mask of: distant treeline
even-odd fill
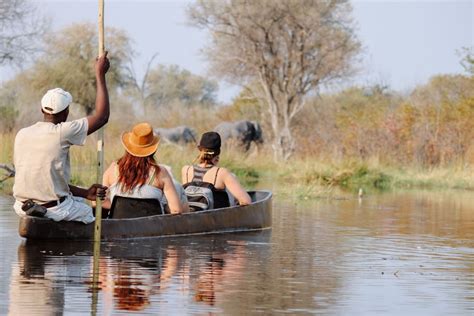
[[[441,75],[432,78],[426,85],[418,86],[409,94],[400,94],[382,86],[362,87],[352,87],[336,93],[323,95],[309,99],[304,109],[295,119],[295,137],[297,141],[296,155],[338,161],[354,158],[360,160],[376,159],[387,164],[431,167],[432,166],[474,163],[474,77],[459,75]],[[146,115],[135,110],[133,103],[119,94],[112,94],[112,117],[107,133],[112,137],[121,133],[123,129],[135,122],[143,120],[150,121],[155,127],[162,126],[168,127],[180,125],[188,125],[200,132],[211,129],[221,121],[233,121],[242,119],[257,120],[262,124],[266,146],[270,147],[271,129],[265,106],[246,94],[245,89],[231,104],[223,106],[215,103],[201,104],[186,104],[176,99],[172,102],[149,108]],[[36,95],[36,100],[31,102],[31,106],[16,103],[13,95],[8,99],[9,90],[4,86],[0,91],[0,128],[3,133],[12,132],[40,118],[39,102],[40,96]],[[84,114],[76,109],[74,116],[80,116]],[[28,89],[23,89],[26,95]]]
[[[474,77],[459,75],[440,75],[432,78],[427,84],[418,86],[408,95],[399,94],[383,86],[363,87],[353,87],[336,94],[314,98],[298,118],[298,136],[301,140],[299,150],[313,156],[322,156],[334,159],[341,159],[347,157],[356,157],[362,159],[375,158],[389,164],[410,164],[428,166],[474,163]]]
[[[293,156],[318,158],[327,161],[341,161],[354,158],[361,161],[374,160],[387,164],[401,166],[407,165],[428,167],[437,166],[462,165],[474,162],[474,84],[472,51],[466,51],[462,62],[468,75],[437,75],[425,84],[414,88],[411,93],[398,93],[383,85],[361,86],[350,87],[338,92],[322,94],[317,96],[302,93],[284,102],[285,94],[280,95],[278,102],[261,95],[272,94],[262,82],[251,81],[229,105],[218,104],[216,97],[218,86],[215,81],[192,73],[175,65],[162,65],[151,59],[143,77],[137,78],[133,66],[134,51],[125,32],[109,27],[107,34],[111,64],[108,80],[112,112],[107,132],[112,138],[138,121],[148,121],[155,127],[189,126],[200,132],[211,129],[221,121],[250,120],[259,121],[263,128],[263,135],[268,151],[275,151],[278,144],[284,149],[278,156],[287,160]],[[81,117],[91,112],[95,101],[95,82],[93,63],[96,53],[96,41],[95,26],[90,24],[75,24],[57,32],[48,34],[41,54],[27,67],[13,78],[0,84],[0,133],[14,134],[18,129],[41,119],[40,99],[47,89],[59,86],[71,92],[75,103],[71,108],[71,118]]]

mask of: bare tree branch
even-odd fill
[[[5,1],[0,1],[0,65],[9,64],[15,64],[20,65],[26,59],[30,58],[38,52],[40,48],[40,41],[49,28],[49,20],[41,16],[38,12],[37,8],[33,4],[26,0],[9,0]]]
[[[346,76],[351,72],[353,61],[359,50],[360,45],[354,34],[351,17],[351,8],[348,0],[287,0],[283,1],[265,0],[254,1],[242,0],[198,0],[189,10],[190,21],[197,26],[209,30],[213,40],[207,51],[214,73],[230,81],[249,85],[256,95],[261,95],[269,110],[274,139],[273,147],[275,151],[275,157],[284,158],[290,157],[295,147],[295,143],[292,136],[293,120],[296,114],[302,110],[305,104],[305,96],[311,91],[317,91],[321,84]],[[258,82],[256,87],[250,86]]]
[[[6,173],[3,178],[0,179],[0,183],[1,183],[10,178],[15,176],[15,170],[11,167],[5,164],[0,164],[0,169],[2,169],[6,171]]]

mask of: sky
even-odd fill
[[[359,68],[361,72],[349,82],[352,84],[366,85],[382,83],[397,91],[408,91],[417,85],[426,83],[431,76],[438,74],[454,74],[463,72],[457,52],[463,47],[474,47],[474,0],[417,1],[409,0],[387,1],[352,0],[353,16],[357,26],[357,34],[363,46]],[[206,32],[187,25],[185,9],[193,1],[177,0],[105,0],[105,25],[124,29],[133,40],[137,55],[134,63],[138,76],[142,75],[146,64],[153,54],[158,53],[156,63],[176,64],[197,74],[208,75],[208,65],[201,52],[208,39]],[[34,0],[45,15],[50,16],[53,30],[59,29],[72,23],[87,21],[97,23],[97,0]],[[228,102],[238,93],[239,88],[219,81],[220,88],[218,97],[221,102]]]

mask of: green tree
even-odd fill
[[[463,67],[469,74],[474,76],[474,53],[472,48],[469,48],[465,47],[461,50],[460,54],[462,57],[461,64]]]
[[[343,91],[331,97],[329,102],[336,112],[335,119],[340,141],[345,153],[351,157],[366,158],[371,155],[378,155],[380,151],[384,146],[386,151],[393,129],[391,122],[388,115],[392,103],[393,97],[387,90],[378,85],[370,87],[353,87]]]
[[[31,88],[25,72],[20,72],[13,78],[0,84],[0,123],[0,130],[7,132],[15,130],[16,127],[32,123],[40,118],[40,110],[39,100],[40,96]]]
[[[147,115],[150,109],[156,109],[176,104],[188,107],[193,105],[208,106],[216,104],[216,95],[218,88],[217,83],[183,69],[176,65],[165,65],[159,64],[154,67],[148,67],[141,83],[139,85],[135,79],[132,89],[132,96],[139,99],[139,103],[141,103],[143,114]]]
[[[15,107],[16,99],[16,91],[9,89],[8,87],[2,86],[0,89],[0,132],[10,132],[14,129],[17,116],[18,116],[18,112]]]
[[[416,145],[416,157],[421,163],[432,166],[433,165],[450,163],[459,158],[463,160],[468,149],[472,144],[472,140],[474,136],[474,77],[459,75],[440,75],[431,78],[428,84],[417,87],[410,97],[410,103],[417,109],[418,115],[414,138]]]
[[[288,159],[295,150],[295,141],[292,134],[295,115],[305,106],[305,96],[322,85],[337,79],[343,78],[351,73],[354,59],[359,50],[360,46],[353,29],[350,3],[345,0],[289,0],[285,1],[263,0],[258,1],[242,0],[199,0],[189,8],[189,16],[192,23],[210,31],[212,40],[207,52],[214,73],[234,82],[252,87],[255,96],[265,101],[269,110],[273,136],[273,148],[276,159]]]
[[[97,55],[97,34],[95,24],[75,24],[48,36],[45,39],[45,52],[30,71],[29,76],[33,87],[43,92],[54,87],[61,87],[71,93],[75,102],[82,107],[87,115],[91,113],[94,108],[96,91],[95,77],[93,67],[93,62]],[[128,36],[123,31],[109,27],[106,31],[106,48],[109,52],[108,56],[110,60],[111,66],[107,76],[109,90],[127,85],[131,81],[129,67],[133,53]]]
[[[243,120],[258,121],[265,124],[264,116],[265,118],[266,110],[260,99],[256,98],[252,92],[248,87],[244,87],[241,91],[237,97],[235,97],[230,105],[221,107],[216,115],[222,120],[227,121]]]

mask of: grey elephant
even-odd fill
[[[170,143],[181,144],[196,143],[196,135],[195,131],[191,128],[186,126],[178,126],[171,128],[155,128],[154,130],[155,134],[159,136],[164,141]]]
[[[247,151],[248,151],[253,141],[258,145],[263,144],[263,135],[261,127],[258,122],[254,121],[240,120],[242,121],[228,122],[222,122],[215,127],[214,131],[219,133],[221,137],[223,142],[228,140],[232,140],[236,142],[240,145]]]

